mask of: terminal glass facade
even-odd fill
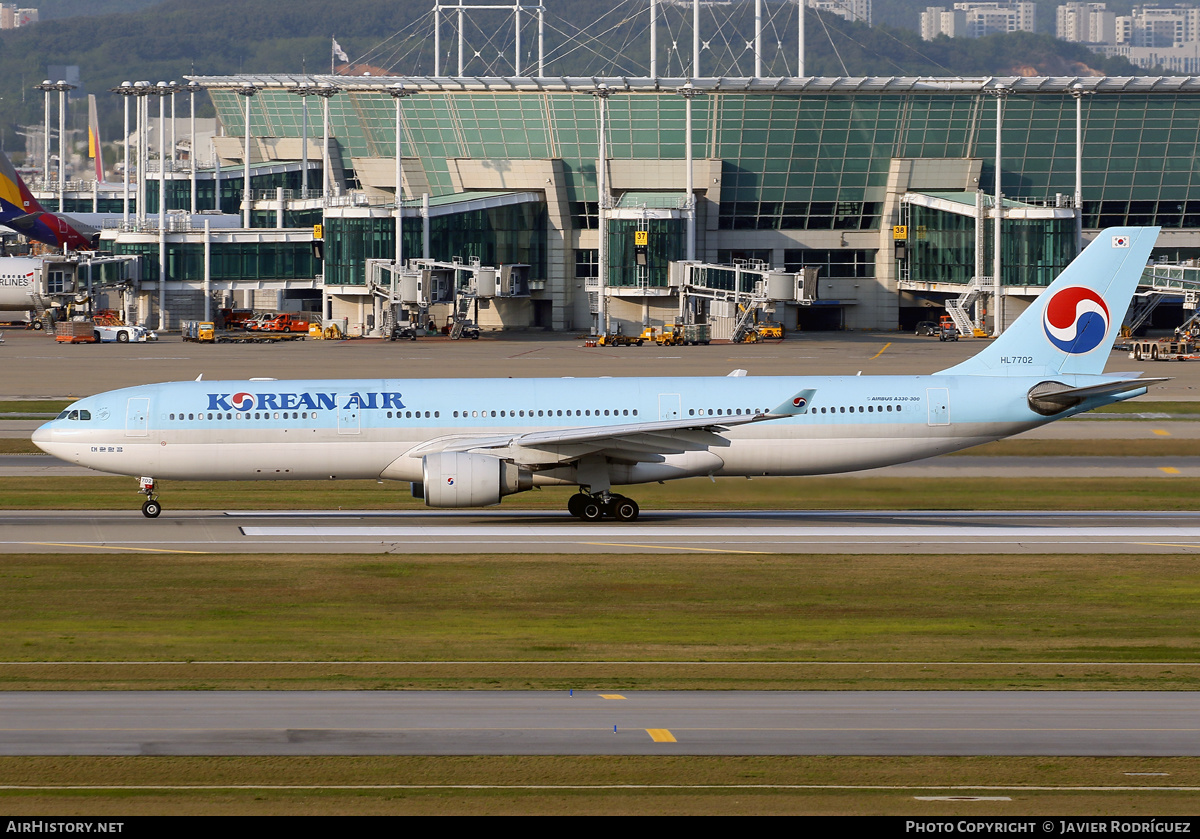
[[[213,243],[211,250],[211,277],[215,280],[256,280],[311,279],[319,270],[313,256],[311,242],[235,242],[231,243]],[[167,268],[168,280],[202,281],[204,277],[204,248],[202,243],[167,243]],[[114,242],[113,253],[120,255],[130,254],[142,256],[142,279],[157,282],[159,274],[159,253],[157,243],[126,243]]]
[[[984,161],[980,189],[994,191],[994,105],[975,93],[909,91],[904,93],[796,94],[709,93],[695,98],[693,140],[697,156],[723,160],[719,221],[721,229],[877,229],[889,165],[894,158],[976,158]],[[1184,93],[1153,94],[1132,92],[1090,95],[1084,102],[1084,226],[1149,223],[1171,227],[1200,226],[1200,180],[1194,175],[1200,155],[1200,98]],[[598,107],[594,98],[577,92],[523,92],[426,92],[403,101],[405,156],[421,160],[433,195],[452,194],[456,188],[450,167],[455,159],[561,159],[571,202],[598,201],[596,178]],[[1074,100],[1067,94],[1010,96],[1004,104],[1002,190],[1013,199],[1037,199],[1074,192]],[[608,106],[609,157],[618,160],[683,158],[684,102],[671,92],[614,93]],[[355,157],[384,158],[395,156],[395,102],[382,91],[342,91],[330,100],[331,129],[346,162]],[[251,131],[261,137],[300,137],[302,98],[283,91],[265,90],[252,98]],[[227,134],[239,137],[243,130],[242,99],[229,90],[211,92]],[[320,107],[310,107],[310,135],[320,137]],[[298,172],[286,183],[254,183],[254,188],[298,187]]]
[[[975,273],[976,221],[974,217],[911,204],[909,220],[908,258],[911,276],[922,281],[969,284]],[[1046,287],[1070,262],[1076,254],[1076,226],[1073,218],[1051,219],[1004,219],[1002,225],[1001,280],[1003,285]],[[983,262],[985,275],[992,272],[994,246],[993,221],[985,221]]]
[[[608,285],[618,287],[664,287],[668,286],[669,262],[683,260],[686,256],[686,219],[652,219],[644,222],[633,220],[608,220]],[[643,275],[639,276],[635,236],[640,224],[648,231],[645,253],[646,264]]]

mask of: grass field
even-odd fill
[[[701,478],[638,486],[633,494],[643,510],[841,509],[854,510],[1195,510],[1200,502],[1200,479],[1166,475],[1162,477],[1113,480],[986,478],[882,478],[853,476],[711,481]],[[423,502],[412,498],[406,483],[369,481],[165,482],[158,485],[165,510],[424,510]],[[134,477],[5,477],[0,483],[0,510],[136,510],[142,505]],[[571,489],[549,487],[506,498],[501,509],[564,511]]]
[[[1191,557],[978,555],[958,556],[687,555],[515,556],[212,555],[204,556],[9,555],[0,557],[0,651],[0,689],[316,689],[749,689],[1200,689],[1200,626],[1200,568]]]
[[[0,651],[0,689],[739,689],[1200,689],[1200,567],[1184,557],[974,556],[692,556],[514,557],[212,556],[184,558],[38,555],[0,557]],[[143,757],[0,758],[0,806],[11,815],[447,813],[1067,815],[1194,814],[1200,763],[1190,759],[782,757]],[[1005,797],[1002,801],[917,801],[917,795]]]
[[[776,814],[1025,816],[1194,815],[1200,772],[1192,759],[1094,758],[652,757],[377,757],[237,758],[120,757],[116,758],[0,758],[0,806],[10,815],[226,814],[230,815],[441,814],[663,815],[674,814],[737,815]],[[964,797],[972,794],[1007,800],[960,801],[919,801],[916,796]]]

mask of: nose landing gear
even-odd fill
[[[623,522],[633,522],[639,517],[640,509],[635,501],[626,497],[605,492],[592,494],[579,491],[568,500],[568,513],[585,521],[595,522],[607,517],[616,519]]]
[[[149,518],[154,518],[158,517],[162,509],[155,493],[156,487],[156,483],[154,479],[150,477],[141,477],[139,493],[145,495],[147,499],[142,506],[142,511],[143,515]]]

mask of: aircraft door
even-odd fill
[[[338,426],[338,434],[356,434],[360,433],[360,423],[361,407],[357,398],[352,397],[347,402],[339,411]]]
[[[126,437],[144,437],[148,435],[149,398],[143,397],[128,398],[126,422]]]
[[[932,426],[942,426],[950,424],[949,392],[947,388],[928,388],[926,392],[927,396],[927,425]]]
[[[681,398],[679,394],[659,394],[659,420],[672,420],[681,418]]]

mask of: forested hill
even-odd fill
[[[86,92],[98,93],[106,135],[115,138],[121,129],[121,99],[106,92],[124,80],[179,80],[190,74],[329,72],[331,38],[335,37],[352,59],[386,71],[419,75],[432,74],[431,0],[344,0],[334,8],[324,0],[205,0],[46,0],[55,13],[90,8],[108,12],[91,16],[65,16],[20,29],[0,31],[0,135],[5,148],[17,149],[16,125],[41,123],[42,94],[30,88],[47,76],[47,65],[79,65]],[[1048,35],[1017,33],[973,41],[943,39],[924,43],[914,31],[882,25],[873,28],[826,16],[819,19],[809,10],[806,70],[809,75],[1135,75],[1141,73],[1123,60],[1106,60],[1078,45],[1060,43]],[[590,0],[547,0],[547,75],[645,75],[648,34],[641,14],[596,24],[596,17],[606,10]],[[719,62],[722,42],[731,56],[752,37],[753,3],[744,3],[725,19],[703,58],[702,70]],[[691,46],[686,8],[661,6],[670,16],[660,43],[680,42],[680,51],[660,59],[660,75],[678,74]],[[780,50],[769,62],[765,75],[794,73],[795,24],[772,35]],[[486,36],[496,56],[503,52],[511,31],[501,20]],[[563,49],[567,37],[580,41],[595,39],[585,48]],[[443,40],[444,61],[450,63],[450,34]],[[524,42],[528,53],[533,53],[532,30]],[[73,108],[72,122],[85,109]]]

